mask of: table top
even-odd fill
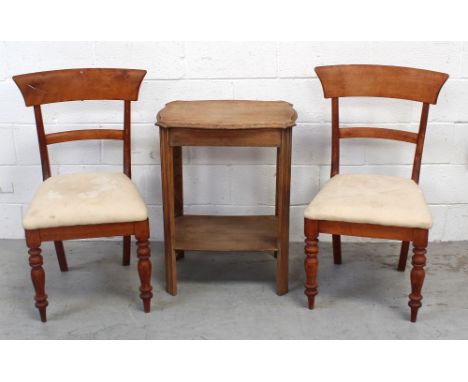
[[[289,102],[281,101],[262,101],[240,100],[207,100],[203,101],[176,101],[168,103],[158,114],[156,125],[166,128],[187,128],[210,129],[253,129],[266,128],[283,129],[293,127],[297,118],[297,113]]]

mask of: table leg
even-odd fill
[[[173,148],[173,162],[174,184],[174,208],[176,217],[183,216],[184,205],[183,198],[183,162],[182,147],[178,146]],[[185,254],[183,250],[176,250],[176,260],[183,259]]]
[[[279,171],[280,173],[279,166],[280,148],[277,148],[276,163],[276,177],[275,196],[275,216],[278,217],[278,199],[279,181]],[[274,251],[273,254],[276,259],[278,256],[278,251]]]
[[[276,211],[278,218],[278,247],[279,249],[277,257],[277,275],[276,283],[278,295],[282,295],[288,292],[288,269],[289,231],[290,196],[291,162],[291,150],[292,128],[282,131],[281,144],[278,150],[277,171],[277,188]]]
[[[170,146],[170,142],[169,138],[170,130],[165,128],[160,128],[160,143],[161,165],[161,174],[163,205],[164,227],[165,265],[166,289],[169,294],[173,295],[177,294],[176,255],[174,250],[175,244],[175,192],[174,187],[175,183],[174,178],[174,148]]]

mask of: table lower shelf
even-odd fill
[[[181,250],[204,251],[276,251],[278,248],[277,232],[278,218],[275,216],[223,216],[201,215],[186,215],[175,218],[175,250]]]

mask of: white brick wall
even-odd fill
[[[22,43],[0,42],[0,238],[22,238],[21,216],[41,179],[36,134],[32,110],[25,108],[19,92],[11,79],[11,75],[35,71],[74,67],[130,67],[148,69],[148,74],[141,88],[140,99],[133,107],[133,177],[149,206],[153,239],[162,240],[162,220],[159,145],[159,134],[154,124],[156,113],[167,102],[177,99],[282,99],[292,102],[300,115],[293,133],[293,158],[291,204],[291,240],[302,240],[302,210],[329,176],[330,152],[330,102],[323,99],[322,89],[313,69],[316,65],[346,63],[376,63],[419,67],[447,72],[451,77],[441,93],[438,105],[431,109],[421,181],[436,222],[431,232],[431,240],[467,240],[468,225],[468,43],[454,42],[296,42],[72,42]],[[275,153],[273,149],[219,148],[184,148],[186,207],[187,212],[228,214],[273,213],[274,199]],[[342,143],[342,172],[361,172],[410,176],[413,147],[404,143],[378,141],[350,140]],[[106,141],[100,142],[86,141],[52,146],[50,152],[54,173],[94,170],[121,170],[121,147],[118,142]],[[349,124],[375,124],[386,127],[416,129],[420,111],[419,105],[393,100],[352,99],[342,101],[342,122]],[[47,131],[101,127],[120,127],[122,122],[122,105],[112,102],[76,103],[44,106]]]

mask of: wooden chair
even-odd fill
[[[424,141],[430,104],[436,104],[439,93],[449,75],[443,73],[411,68],[375,65],[338,65],[317,67],[315,70],[322,84],[325,98],[332,98],[332,143],[331,178],[306,209],[304,215],[306,284],[305,288],[309,309],[313,309],[315,297],[317,293],[318,247],[318,233],[332,233],[334,264],[341,264],[341,244],[340,235],[344,235],[397,240],[402,241],[398,270],[405,271],[409,245],[413,241],[413,250],[411,278],[411,290],[409,305],[411,309],[411,321],[415,323],[418,310],[421,306],[421,289],[425,275],[426,251],[428,240],[428,230],[432,224],[431,216],[421,191],[418,185]],[[416,144],[411,180],[399,177],[371,175],[339,175],[340,140],[350,138],[372,138],[396,140]],[[418,133],[391,129],[370,127],[340,128],[339,123],[339,97],[383,97],[422,102],[422,110]]]
[[[54,241],[56,252],[61,272],[69,271],[62,241],[64,240],[116,236],[123,236],[123,265],[130,265],[130,239],[133,234],[137,240],[138,270],[141,282],[140,295],[143,301],[145,312],[149,312],[152,295],[149,237],[149,224],[146,206],[131,179],[131,148],[130,131],[131,101],[137,101],[140,85],[147,71],[142,70],[92,68],[94,69],[71,69],[42,72],[20,75],[12,77],[24,97],[26,106],[33,106],[37,128],[43,178],[44,182],[39,187],[23,220],[25,231],[26,243],[29,249],[29,260],[32,280],[35,290],[35,305],[39,310],[41,321],[46,322],[47,295],[45,293],[45,276],[40,246],[43,241]],[[88,139],[111,139],[123,141],[123,173],[99,172],[51,176],[51,172],[48,153],[48,145],[64,142]],[[96,129],[69,131],[47,134],[45,132],[41,109],[41,105],[45,104],[79,100],[124,100],[124,130],[110,129]]]

